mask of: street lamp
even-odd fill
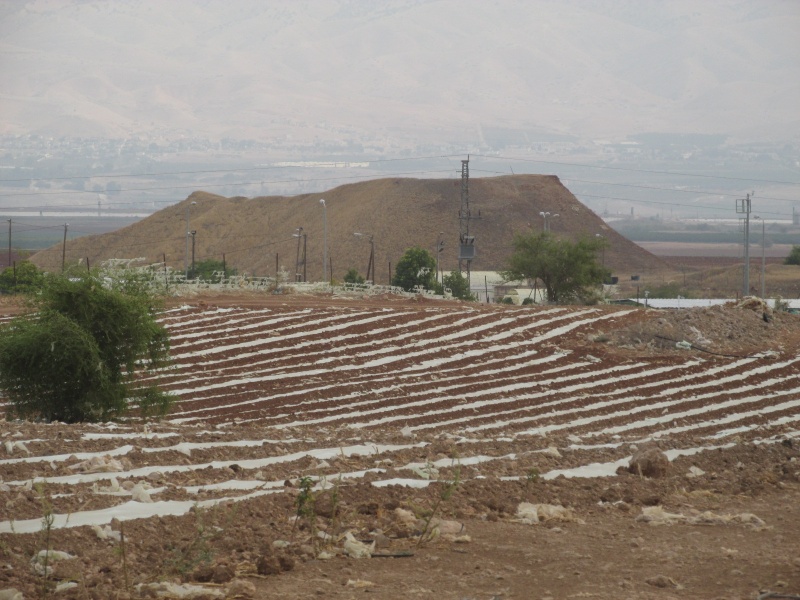
[[[543,220],[543,232],[547,232],[550,231],[550,221],[552,218],[556,218],[560,216],[558,213],[552,214],[549,212],[541,212],[539,213]]]
[[[356,232],[353,234],[357,237],[367,237],[371,247],[370,254],[366,276],[366,280],[374,282],[375,275],[374,270],[374,236],[371,234]]]
[[[190,226],[190,213],[191,207],[197,204],[194,200],[187,206],[186,213],[186,239],[185,262],[185,279],[188,279],[189,265],[189,236],[191,235]]]
[[[320,199],[320,203],[323,209],[323,226],[324,234],[323,257],[323,281],[328,281],[327,264],[327,208],[325,199]]]
[[[302,281],[301,273],[299,269],[300,265],[300,251],[301,239],[303,236],[303,227],[298,227],[295,234],[292,235],[298,239],[297,246],[296,260],[295,277],[295,281]],[[305,261],[305,255],[304,257],[304,263]]]

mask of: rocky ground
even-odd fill
[[[762,416],[741,431],[693,429],[667,435],[617,434],[564,429],[543,436],[510,429],[468,432],[454,425],[410,431],[403,423],[355,429],[344,424],[284,427],[228,420],[90,425],[37,424],[8,421],[0,426],[0,598],[376,598],[450,598],[459,600],[513,598],[738,598],[800,598],[800,439],[796,415],[789,409],[770,421]],[[685,351],[706,358],[706,351],[659,346],[657,335],[678,339],[717,353],[739,357],[755,352],[774,352],[779,360],[798,355],[800,327],[795,316],[776,314],[768,323],[754,306],[697,312],[643,313],[563,336],[558,346],[597,355],[603,364],[624,363],[634,356],[684,356]],[[250,297],[195,299],[200,312],[211,305],[264,304]],[[357,301],[412,310],[429,302],[386,298]],[[319,299],[295,299],[293,306],[320,307]],[[782,397],[799,398],[798,392],[785,383]],[[708,355],[716,366],[739,359]],[[335,300],[350,307],[354,299]]]

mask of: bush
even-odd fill
[[[459,271],[452,271],[451,273],[442,277],[442,288],[448,288],[453,297],[458,299],[470,301],[476,301],[477,299],[474,294],[472,294],[469,288],[469,280]]]
[[[794,245],[790,253],[784,261],[786,265],[800,265],[800,246]]]
[[[14,267],[8,267],[0,271],[0,294],[7,293],[29,293],[34,292],[41,288],[44,278],[44,273],[37,268],[34,264],[27,261],[23,261]]]
[[[9,415],[23,418],[72,422],[105,420],[121,416],[127,412],[129,400],[137,401],[144,414],[166,414],[173,399],[153,386],[135,386],[134,376],[137,369],[153,369],[167,364],[169,346],[167,334],[154,318],[155,300],[141,289],[129,294],[106,288],[93,276],[85,274],[78,277],[45,276],[41,293],[35,299],[37,312],[21,316],[0,327],[0,387],[6,392],[11,405]]]
[[[344,276],[343,280],[345,283],[358,284],[364,284],[365,280],[363,276],[361,276],[355,268],[350,268]]]
[[[226,266],[222,261],[211,259],[207,259],[202,261],[197,262],[194,267],[189,269],[188,276],[189,280],[197,279],[203,281],[214,283],[219,283],[225,278],[231,277],[237,275],[237,270]]]
[[[425,249],[418,247],[414,247],[407,250],[397,263],[395,273],[392,279],[392,285],[399,287],[409,292],[413,292],[418,286],[430,290],[436,290],[437,286],[436,277],[436,262],[432,255]]]

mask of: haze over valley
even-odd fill
[[[369,2],[123,2],[19,1],[0,6],[0,67],[5,81],[0,96],[0,218],[74,214],[71,224],[89,214],[143,216],[180,201],[198,189],[225,196],[289,195],[323,191],[347,183],[382,177],[459,178],[460,160],[471,156],[471,177],[490,177],[502,174],[555,174],[585,204],[602,216],[735,218],[735,200],[754,190],[756,210],[776,221],[791,221],[800,181],[800,41],[800,6],[793,2],[751,0],[704,2],[456,2],[452,0]]]

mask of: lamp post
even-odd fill
[[[374,268],[374,238],[373,234],[362,233],[360,232],[355,232],[353,236],[360,237],[367,237],[371,247],[370,253],[366,275],[366,279],[369,283],[370,280],[374,284],[375,275]]]
[[[301,239],[303,236],[303,227],[298,227],[295,234],[292,235],[298,239],[297,246],[296,260],[295,277],[295,281],[297,282],[302,280],[301,274],[299,269],[300,267],[300,251]],[[305,255],[304,260],[305,262]]]
[[[325,199],[320,199],[320,203],[323,209],[323,228],[324,232],[323,257],[323,280],[327,282],[328,281],[327,264],[327,208]]]
[[[550,232],[550,221],[552,218],[556,218],[560,216],[558,213],[552,214],[549,212],[541,212],[539,213],[543,220],[543,232]]]
[[[189,236],[191,235],[190,228],[190,213],[191,207],[197,204],[195,201],[192,201],[188,207],[187,205],[186,216],[186,239],[185,262],[185,279],[188,279],[189,265]]]

